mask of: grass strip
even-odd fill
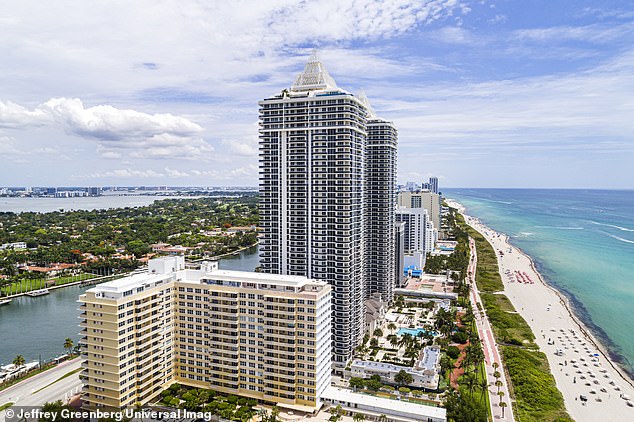
[[[12,406],[13,406],[14,403],[13,402],[10,402],[6,403],[2,405],[0,405],[0,411],[2,411]]]
[[[82,368],[78,368],[71,371],[70,371],[54,381],[43,387],[33,392],[32,394],[35,394],[64,379],[82,370]]]
[[[557,388],[545,354],[538,351],[538,347],[534,342],[534,335],[526,322],[516,311],[509,299],[504,295],[497,292],[504,290],[495,252],[491,244],[479,232],[467,225],[462,215],[457,214],[456,223],[475,240],[478,259],[476,273],[476,282],[481,298],[500,348],[503,360],[502,364],[509,376],[511,390],[515,400],[514,407],[516,419],[525,422],[573,422],[566,410],[562,394]]]
[[[1,391],[9,387],[25,380],[38,374],[43,372],[56,366],[55,364],[49,364],[42,367],[32,371],[23,376],[16,378],[10,380],[5,382],[0,385],[0,391]]]

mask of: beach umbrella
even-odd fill
[[[592,389],[590,391],[591,394],[596,394],[597,393],[596,390]]]
[[[621,389],[622,388],[618,385],[614,385],[614,389],[617,391],[620,391]]]
[[[629,395],[625,394],[624,393],[621,397],[625,400],[629,400],[631,399]]]

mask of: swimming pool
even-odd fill
[[[400,328],[396,334],[401,335],[408,334],[412,336],[418,336],[420,332],[421,333],[425,333],[426,331],[425,329],[421,328],[414,329],[406,328]],[[436,333],[431,333],[434,334]]]

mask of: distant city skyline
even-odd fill
[[[355,92],[364,90],[379,115],[394,122],[399,129],[398,182],[422,182],[436,175],[441,188],[461,187],[634,188],[634,141],[634,102],[634,7],[627,1],[533,1],[529,2],[441,0],[394,3],[324,1],[296,4],[292,1],[227,3],[165,2],[160,5],[144,0],[131,4],[45,3],[29,0],[0,4],[0,55],[0,186],[117,186],[140,185],[194,186],[258,186],[257,131],[258,112],[255,101],[278,93],[301,69],[313,47],[319,47],[322,60],[339,84]]]

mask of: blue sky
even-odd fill
[[[28,0],[0,4],[0,153],[0,186],[79,185],[257,185],[257,101],[290,86],[313,47],[319,47],[322,60],[340,87],[355,93],[363,88],[379,115],[394,121],[399,130],[399,182],[417,181],[435,174],[444,187],[553,187],[634,188],[634,6],[628,1],[478,1],[442,0],[410,2],[336,1],[302,2],[285,0],[220,2],[190,1],[81,2],[64,0],[44,3]]]

